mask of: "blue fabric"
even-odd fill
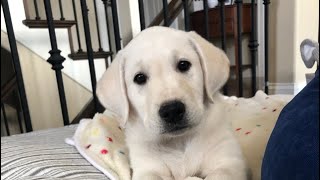
[[[262,174],[262,180],[319,180],[319,70],[317,70],[315,77],[300,93],[296,95],[294,99],[287,104],[280,114],[277,122],[268,142],[265,153],[261,170]]]

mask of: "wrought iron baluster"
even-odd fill
[[[164,25],[165,26],[169,27],[168,11],[168,4],[167,0],[162,0],[163,4],[163,11]]]
[[[18,120],[19,130],[20,128],[20,133],[23,133],[22,121],[20,113],[17,108],[16,111]]]
[[[268,36],[269,24],[269,8],[270,0],[263,0],[264,8],[264,23],[265,23],[264,27],[265,39],[264,37],[265,45],[264,49],[265,53],[265,84],[264,82],[265,88],[265,93],[267,94],[269,93],[268,82],[268,72],[269,66],[268,62],[269,58],[269,48],[268,50],[269,42]]]
[[[19,95],[21,100],[21,104],[25,122],[26,124],[26,131],[29,132],[33,130],[32,126],[28,104],[25,90],[23,78],[20,63],[14,32],[10,13],[8,2],[7,0],[1,0],[1,5],[2,5],[5,22],[10,46],[11,54],[13,62],[15,73],[17,79],[17,83]]]
[[[253,97],[256,91],[256,63],[257,59],[256,55],[258,47],[257,37],[256,26],[256,5],[255,0],[251,0],[251,30],[250,39],[248,47],[250,48],[251,56],[251,77],[252,75],[251,82],[252,87],[251,88],[252,92],[251,92]]]
[[[98,17],[97,13],[97,9],[96,0],[93,0],[94,2],[95,17],[96,23],[97,33],[98,39],[98,43],[99,47],[98,51],[101,52],[103,51],[101,44],[100,32],[99,25]]]
[[[93,97],[95,108],[96,111],[99,111],[99,103],[96,94],[96,78],[94,62],[92,45],[91,41],[90,28],[88,17],[88,10],[89,12],[87,5],[86,0],[81,0],[81,6],[83,21],[84,28],[85,34],[86,44],[87,50],[87,54],[89,66],[91,81]]]
[[[185,31],[190,31],[190,20],[189,7],[189,3],[188,5],[189,0],[183,0],[184,15]]]
[[[72,0],[73,12],[76,23],[75,27],[76,26],[77,39],[78,43],[78,53],[79,53],[83,52],[82,47],[80,36],[79,29],[79,27],[77,15],[77,10],[76,10],[77,8],[76,7],[75,0]]]
[[[62,4],[61,0],[59,0],[59,4],[60,16],[60,20],[63,20],[61,21],[65,20],[63,10]]]
[[[118,52],[121,48],[121,42],[119,26],[118,17],[117,7],[117,3],[116,0],[111,0],[111,4],[112,14],[114,30],[115,39],[116,51]]]
[[[222,50],[226,53],[226,40],[225,23],[225,0],[219,0],[220,8],[220,24],[221,40],[221,46]],[[226,95],[227,95],[227,84],[225,84],[223,88],[223,94]]]
[[[204,14],[204,36],[208,41],[209,39],[209,19],[208,15],[209,17],[208,12],[208,0],[203,0]]]
[[[63,69],[63,67],[62,63],[63,63],[65,59],[60,53],[62,52],[58,49],[54,25],[53,20],[51,5],[50,0],[44,0],[46,14],[48,27],[51,46],[51,50],[49,52],[51,56],[49,57],[47,61],[52,65],[52,69],[55,70],[57,83],[58,87],[59,96],[64,125],[69,125],[69,119],[67,105],[65,94],[63,81],[61,69]]]
[[[143,0],[138,0],[139,6],[140,23],[141,30],[144,30],[145,28],[145,21],[144,8],[144,4]]]
[[[235,2],[237,5],[237,28],[238,26],[237,33],[237,43],[238,49],[237,53],[238,59],[238,78],[239,96],[242,97],[243,95],[243,83],[242,66],[242,0],[236,0]]]
[[[20,132],[21,133],[23,133],[22,120],[21,115],[19,111],[19,109],[17,106],[16,110],[18,121]],[[21,105],[21,102],[18,91],[14,91],[14,92],[17,96],[18,103],[19,101]]]
[[[8,123],[8,121],[5,109],[4,105],[1,101],[1,108],[4,119],[5,128],[8,136],[10,136],[10,131]]]
[[[220,23],[221,39],[221,46],[222,50],[226,51],[226,39],[225,24],[225,0],[219,0],[220,6],[219,5],[220,9]]]
[[[35,19],[38,20],[40,20],[41,19],[39,15],[38,4],[37,5],[37,0],[34,0],[34,6],[36,15]]]
[[[107,30],[108,40],[109,50],[111,53],[112,49],[111,38],[110,32],[110,28],[108,14],[108,7],[109,3],[108,5],[109,0],[102,0],[104,5],[105,14]],[[112,56],[110,56],[111,62],[112,60]]]

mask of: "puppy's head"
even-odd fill
[[[129,126],[139,125],[144,127],[146,133],[156,135],[168,135],[173,136],[182,134],[198,124],[199,124],[205,113],[207,103],[213,102],[213,96],[224,84],[228,78],[229,72],[229,60],[223,52],[201,37],[193,32],[185,32],[163,27],[153,27],[143,31],[135,38],[119,53],[98,83],[97,88],[97,95],[102,104],[108,109],[119,115],[120,124],[124,127],[129,118],[130,120]]]

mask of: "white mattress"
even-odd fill
[[[94,179],[108,179],[107,177],[95,168],[80,155],[74,147],[69,145],[64,142],[65,138],[72,137],[76,129],[77,125],[72,125],[64,127],[53,129],[38,131],[24,134],[1,138],[1,180],[10,179],[30,180],[41,179],[87,179],[85,180]]]

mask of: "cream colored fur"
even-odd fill
[[[243,180],[247,179],[245,162],[240,147],[231,130],[230,123],[226,117],[225,104],[219,90],[224,84],[228,78],[229,72],[229,60],[223,52],[193,32],[185,32],[163,27],[153,27],[143,31],[122,50],[118,54],[112,63],[98,83],[97,92],[99,99],[104,106],[119,116],[120,124],[125,128],[126,140],[129,149],[131,166],[133,170],[133,180],[197,180],[201,179],[210,180]],[[162,102],[179,98],[186,106],[186,111],[191,127],[182,133],[176,134],[163,133],[164,125],[157,112]],[[182,59],[190,61],[192,65],[188,73],[182,73],[176,70],[177,62]],[[143,85],[138,85],[133,82],[135,74],[142,72],[148,75],[147,83]]]

